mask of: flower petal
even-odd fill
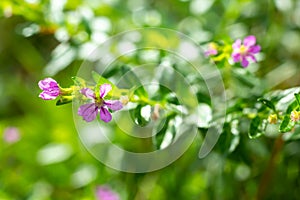
[[[110,113],[107,109],[102,106],[100,109],[100,119],[105,122],[107,123],[107,122],[111,121],[112,117]]]
[[[234,62],[240,62],[241,58],[241,54],[236,52],[234,52],[234,54],[233,52],[231,56]]]
[[[105,102],[104,100],[104,105],[105,105],[112,110],[119,110],[123,108],[123,107],[122,103],[118,100],[106,100]]]
[[[104,185],[103,186],[99,186],[96,191],[96,196],[98,200],[120,200],[120,198],[118,194],[112,190],[111,189],[111,188]]]
[[[89,88],[84,88],[80,90],[80,93],[84,95],[88,98],[93,99],[95,98],[95,95],[94,91]]]
[[[104,98],[107,94],[112,88],[113,87],[109,84],[102,84],[100,87],[100,98]]]
[[[250,53],[256,53],[260,52],[261,48],[259,45],[254,45],[256,46],[251,46],[248,51]]]
[[[207,57],[211,55],[216,55],[218,53],[216,49],[208,49],[208,50],[204,52],[204,55]]]
[[[39,96],[41,98],[44,100],[52,100],[56,98],[59,94],[59,92],[57,93],[53,93],[45,91],[44,91],[40,93]]]
[[[243,67],[247,67],[249,64],[249,63],[245,57],[243,57],[241,63],[241,64]]]
[[[78,115],[83,117],[84,120],[88,122],[89,122],[93,121],[96,117],[98,112],[98,109],[96,105],[94,104],[96,103],[88,103],[90,104],[85,104],[79,107],[78,111]]]
[[[256,37],[252,35],[248,36],[244,39],[244,41],[243,42],[246,47],[250,47],[254,45],[255,45],[256,41]]]
[[[237,49],[239,49],[241,45],[241,41],[242,40],[238,39],[233,43],[232,47],[234,50]]]
[[[41,79],[38,83],[38,87],[39,85],[40,89],[45,90],[49,89],[51,86],[51,88],[54,87],[58,87],[58,85],[56,81],[54,79],[50,78],[46,78],[42,80]]]
[[[257,62],[256,57],[255,59],[254,55],[250,54],[246,56],[246,57],[251,59],[253,62]]]

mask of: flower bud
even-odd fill
[[[270,116],[269,114],[268,121],[271,125],[272,124],[276,124],[278,119],[276,114],[271,114]]]
[[[159,114],[160,106],[159,104],[155,104],[154,109],[152,115],[152,119],[155,120],[159,119],[160,117],[160,112]]]
[[[121,96],[119,100],[122,104],[124,106],[128,104],[129,100],[128,96],[127,95],[125,96]]]
[[[3,138],[6,143],[10,143],[11,144],[16,142],[20,140],[20,133],[18,128],[14,127],[7,127],[4,131]]]
[[[40,93],[39,96],[41,98],[44,100],[52,100],[56,98],[56,97],[60,95],[60,90],[59,86],[55,80],[51,78],[46,78],[42,80],[41,79],[38,84],[41,90],[42,88],[43,92]]]

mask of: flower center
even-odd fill
[[[246,47],[247,46],[241,45],[239,51],[241,52],[239,53],[243,55],[247,54],[248,48]]]
[[[100,98],[96,98],[95,100],[95,104],[98,106],[96,107],[100,107],[103,106],[103,102],[104,100],[103,99],[99,97]]]

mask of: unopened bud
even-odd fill
[[[128,96],[121,96],[119,101],[121,102],[123,106],[127,105],[129,101],[129,100]]]
[[[160,117],[160,112],[159,114],[160,106],[159,104],[155,104],[154,109],[152,115],[152,119],[155,120],[159,119]]]
[[[271,125],[272,124],[276,124],[278,119],[276,114],[271,114],[270,116],[269,114],[268,121]]]

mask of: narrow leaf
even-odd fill
[[[275,112],[277,112],[275,107],[273,103],[272,102],[268,100],[263,98],[258,98],[260,99],[256,100],[262,103],[266,106],[271,109]]]
[[[300,93],[296,93],[294,94],[295,96],[299,107],[300,105]]]
[[[258,137],[262,134],[260,129],[259,128],[260,124],[261,126],[262,120],[259,116],[255,116],[257,117],[253,118],[250,124],[250,126],[248,134],[249,138],[253,139]]]
[[[124,79],[129,86],[129,87],[133,87],[136,86],[136,90],[133,92],[137,95],[141,97],[141,96],[148,97],[148,93],[146,91],[137,75],[131,70],[131,68],[125,65],[123,65],[122,67],[121,65],[121,70],[124,75]]]
[[[279,129],[280,133],[281,131],[282,133],[291,131],[295,124],[292,120],[291,120],[289,115],[285,115],[287,116],[284,116],[283,120],[280,125]]]
[[[146,126],[150,121],[146,119],[143,117],[141,112],[144,105],[139,105],[134,109],[132,109],[128,112],[130,112],[130,116],[131,116],[135,123],[142,127]]]
[[[157,132],[153,138],[156,149],[160,149],[161,145],[163,141],[167,131],[169,127],[170,121],[177,115],[173,114],[171,116],[170,114],[167,118],[161,119],[161,120],[156,128],[160,128],[158,132]],[[174,135],[175,133],[172,129],[176,127],[171,127],[170,131],[171,131],[173,135],[173,139],[175,137]]]
[[[85,80],[79,77],[73,76],[75,77],[71,77],[71,78],[76,86],[85,87],[86,87],[86,83]]]
[[[64,105],[65,104],[73,102],[72,101],[72,96],[63,96],[65,97],[61,97],[56,103],[56,106]]]
[[[105,83],[111,84],[112,87],[115,87],[115,85],[110,81],[99,74],[97,72],[93,71],[92,72],[92,76],[96,84],[100,86],[101,85]]]
[[[290,104],[289,105],[286,111],[286,114],[289,114],[298,107],[298,104],[296,100],[294,101]]]

